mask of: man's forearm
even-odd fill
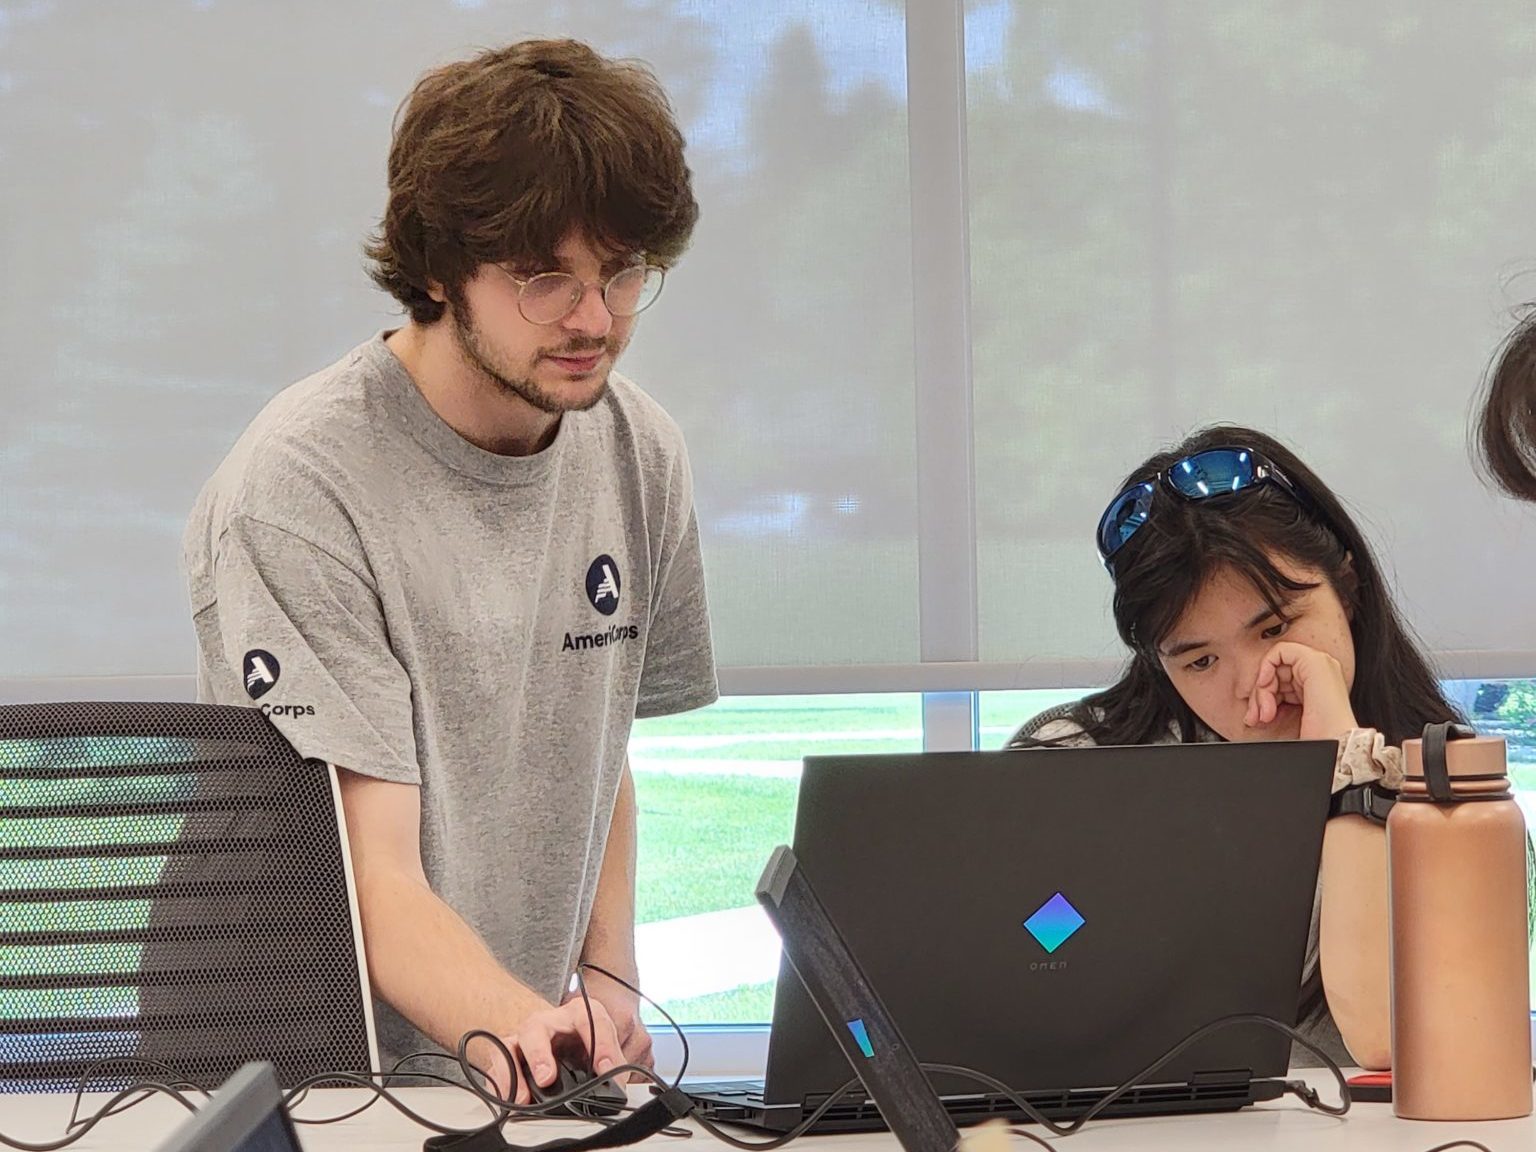
[[[599,965],[632,983],[638,980],[634,944],[636,853],[636,801],[632,775],[626,762],[615,806],[588,929],[582,951],[582,959]]]
[[[504,1035],[513,1033],[528,1014],[551,1006],[501,967],[476,933],[430,889],[424,880],[396,870],[383,868],[359,874],[357,885],[372,991],[451,1053],[465,1032],[478,1028]]]
[[[636,854],[636,801],[632,776],[627,761],[610,822],[609,834],[591,916],[582,951],[582,959],[599,966],[635,987],[639,984],[634,942]],[[594,998],[601,1003],[613,1021],[624,1057],[628,1063],[650,1066],[654,1061],[650,1036],[639,1016],[639,999],[633,992],[595,972],[585,975],[586,986]]]

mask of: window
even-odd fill
[[[747,1024],[768,1022],[778,964],[778,939],[753,899],[754,886],[775,845],[791,841],[801,758],[806,755],[921,751],[922,745],[921,697],[913,694],[891,695],[729,697],[700,712],[637,722],[629,747],[639,810],[637,945],[643,985],[680,1023]]]
[[[1109,6],[1017,0],[585,0],[558,6],[558,32],[651,63],[678,109],[703,214],[694,242],[622,366],[667,407],[689,439],[726,701],[705,713],[637,725],[634,750],[641,814],[640,912],[648,982],[689,1020],[764,1020],[772,947],[743,911],[767,849],[791,833],[795,764],[806,751],[998,745],[1017,722],[1111,674],[1119,659],[1090,531],[1117,479],[1153,447],[1202,422],[1242,420],[1286,436],[1365,516],[1431,646],[1444,655],[1479,722],[1509,735],[1516,781],[1536,795],[1531,683],[1486,679],[1536,670],[1533,634],[1508,625],[1536,556],[1536,517],[1480,490],[1466,461],[1460,421],[1535,247],[1536,168],[1524,159],[1536,111],[1536,46],[1521,6],[1332,5],[1241,10],[1153,1]],[[263,403],[398,317],[364,277],[357,250],[383,205],[380,177],[394,107],[422,69],[485,45],[552,31],[542,6],[455,0],[275,5],[146,2],[94,5],[87,20],[49,2],[0,8],[0,158],[23,178],[0,183],[0,339],[8,353],[0,482],[0,699],[182,694],[192,645],[178,547],[186,510],[218,461]]]
[[[636,723],[630,746],[639,810],[637,938],[643,988],[683,1025],[765,1025],[770,1020],[778,960],[777,938],[752,899],[756,881],[774,846],[791,841],[801,757],[808,755],[918,752],[923,748],[922,696],[915,694],[849,694],[845,695],[729,697],[700,712]],[[1510,774],[1529,822],[1536,828],[1536,680],[1445,682],[1444,687],[1484,734],[1502,736],[1508,742]],[[999,749],[1018,726],[1043,710],[1082,697],[1088,689],[980,692],[978,748]],[[1536,968],[1533,964],[1532,1002],[1536,1007]],[[661,1017],[650,1012],[654,1032]]]

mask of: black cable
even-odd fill
[[[856,1076],[841,1085],[809,1116],[793,1129],[777,1137],[766,1140],[752,1141],[741,1140],[695,1112],[690,1118],[713,1137],[736,1148],[766,1152],[782,1147],[804,1135],[833,1107],[857,1087],[861,1086],[861,1081]],[[669,1086],[651,1070],[640,1069],[644,1078],[661,1087],[678,1088],[684,1078],[690,1057],[690,1052],[685,1031],[666,1010],[639,989],[622,978],[596,964],[586,963],[578,965],[608,977],[643,1000],[664,1017],[679,1039],[682,1049],[682,1057],[678,1074]]]
[[[1348,1112],[1351,1102],[1347,1081],[1340,1067],[1318,1047],[1295,1029],[1272,1018],[1256,1014],[1238,1014],[1216,1020],[1197,1029],[1140,1071],[1101,1098],[1082,1114],[1066,1125],[1047,1118],[1008,1087],[987,1074],[959,1066],[923,1063],[921,1067],[924,1071],[965,1077],[984,1084],[1005,1097],[1027,1117],[1056,1136],[1069,1136],[1079,1131],[1128,1092],[1150,1079],[1153,1075],[1195,1043],[1216,1031],[1242,1024],[1260,1024],[1283,1033],[1319,1057],[1333,1074],[1339,1087],[1341,1104],[1330,1105],[1320,1099],[1315,1091],[1301,1081],[1284,1081],[1285,1090],[1294,1093],[1309,1107],[1339,1118]]]
[[[548,1097],[542,1101],[521,1105],[510,1099],[501,1097],[469,1077],[463,1085],[455,1081],[456,1086],[467,1089],[498,1111],[497,1118],[504,1123],[508,1118],[541,1119],[554,1118],[550,1114],[571,1103],[581,1101],[590,1095],[595,1087],[606,1084],[617,1084],[620,1077],[636,1075],[662,1088],[671,1087],[651,1070],[640,1065],[627,1063],[619,1065],[564,1092]],[[457,1052],[462,1067],[474,1067],[467,1062],[467,1046],[476,1039],[485,1039],[495,1046],[511,1068],[512,1054],[505,1042],[498,1035],[482,1029],[475,1029],[465,1033],[460,1039]],[[593,1118],[579,1117],[584,1120]]]
[[[93,1115],[98,1120],[125,1113],[156,1094],[153,1090],[145,1089],[138,1097],[126,1100],[107,1109],[99,1110]],[[166,1085],[183,1093],[194,1092],[206,1099],[209,1093],[198,1086],[185,1081],[169,1081]],[[78,1116],[78,1112],[72,1105],[72,1119],[66,1126],[66,1132],[81,1126],[85,1121]],[[129,1088],[137,1087],[139,1083],[135,1082]]]
[[[1279,1030],[1320,1058],[1339,1084],[1340,1105],[1328,1105],[1303,1081],[1286,1081],[1284,1089],[1297,1095],[1307,1106],[1330,1115],[1344,1116],[1351,1104],[1347,1081],[1338,1065],[1312,1041],[1276,1019],[1256,1014],[1240,1014],[1216,1020],[1194,1031],[1138,1073],[1106,1095],[1068,1125],[1051,1121],[1006,1085],[987,1074],[961,1066],[921,1063],[922,1071],[947,1074],[977,1081],[1004,1096],[1029,1118],[1057,1136],[1072,1135],[1199,1040],[1224,1028],[1242,1024],[1258,1024]],[[807,1118],[786,1134],[762,1142],[737,1139],[697,1113],[692,1118],[711,1135],[734,1148],[764,1152],[780,1148],[808,1132],[830,1108],[861,1082],[856,1078],[843,1084]],[[1052,1145],[1034,1133],[1011,1128],[1013,1132],[1049,1149]],[[606,974],[655,1006],[644,994],[618,977]],[[683,1032],[668,1015],[668,1021],[685,1044],[684,1065],[686,1069],[686,1040]]]
[[[441,1085],[463,1089],[465,1084],[452,1077],[424,1071],[404,1071],[404,1065],[413,1061],[426,1058],[454,1060],[453,1056],[444,1052],[424,1050],[410,1053],[398,1059],[388,1072],[368,1074],[385,1081],[400,1078],[431,1081]],[[361,1114],[380,1100],[380,1095],[375,1093],[363,1104],[349,1112],[330,1117],[302,1118],[292,1115],[319,1078],[313,1077],[292,1089],[285,1098],[285,1107],[296,1124],[319,1125],[338,1123]],[[496,1119],[496,1112],[492,1108],[492,1118]]]
[[[354,1087],[365,1088],[406,1117],[424,1128],[441,1135],[464,1135],[476,1130],[443,1125],[421,1115],[394,1095],[388,1088],[376,1083],[374,1078],[386,1075],[381,1073],[358,1074],[330,1072],[308,1078],[289,1090],[289,1096],[301,1090],[326,1081],[334,1081]],[[413,1077],[438,1079],[459,1090],[469,1090],[461,1081],[423,1073],[409,1073]],[[308,1124],[320,1125],[338,1122],[340,1117],[301,1121]],[[498,1114],[495,1119],[505,1121]]]
[[[161,1077],[162,1081],[175,1088],[206,1093],[189,1082],[178,1080],[176,1070],[160,1062],[146,1058],[126,1056],[115,1056],[99,1059],[89,1064],[80,1074],[72,1100],[70,1117],[66,1125],[66,1132],[80,1125],[79,1112],[87,1086],[100,1070],[116,1065],[131,1065],[143,1068],[148,1068]],[[125,1112],[154,1093],[149,1093],[137,1100],[126,1102],[110,1112],[101,1113],[100,1118]],[[134,1083],[131,1079],[125,1087],[132,1087]]]
[[[302,1102],[302,1098],[284,1105],[289,1111],[290,1118],[295,1125],[302,1124],[324,1124],[339,1123],[357,1116],[371,1108],[378,1100],[378,1096],[374,1095],[369,1097],[366,1102],[349,1112],[344,1113],[334,1117],[300,1119],[293,1115],[293,1110]]]
[[[682,1052],[679,1070],[671,1085],[672,1088],[678,1088],[685,1074],[690,1058],[690,1049],[685,1031],[661,1005],[635,986],[601,966],[590,962],[582,962],[578,967],[578,975],[582,969],[587,969],[607,977],[634,994],[660,1014],[679,1039]]]
[[[636,1065],[621,1065],[587,1083],[579,1085],[567,1092],[534,1104],[522,1105],[498,1096],[475,1081],[468,1073],[485,1074],[463,1056],[468,1042],[480,1037],[488,1039],[506,1055],[511,1055],[502,1040],[495,1034],[481,1030],[472,1030],[460,1040],[460,1068],[467,1073],[463,1080],[421,1072],[402,1072],[357,1074],[349,1073],[320,1073],[296,1084],[286,1095],[293,1096],[308,1088],[327,1081],[336,1081],[373,1091],[376,1100],[381,1099],[410,1119],[435,1132],[446,1135],[462,1135],[479,1130],[448,1127],[426,1119],[398,1099],[385,1087],[374,1082],[374,1078],[403,1076],[433,1080],[472,1094],[492,1109],[492,1122],[503,1123],[519,1120],[550,1119],[548,1113],[589,1093],[595,1083],[611,1082],[618,1077],[632,1073],[648,1074],[648,1070]],[[337,1122],[345,1117],[303,1120],[307,1124],[327,1124]],[[418,1053],[413,1055],[427,1055],[449,1057],[447,1053]]]
[[[352,1117],[382,1099],[418,1125],[442,1134],[466,1134],[476,1130],[447,1127],[425,1118],[392,1095],[387,1088],[374,1081],[405,1077],[429,1080],[464,1090],[465,1082],[425,1071],[402,1072],[401,1067],[409,1061],[426,1057],[453,1059],[450,1054],[438,1052],[415,1052],[399,1059],[388,1073],[364,1073],[322,1072],[299,1082],[284,1094],[283,1107],[290,1112],[312,1087],[329,1082],[365,1088],[373,1094],[365,1105],[339,1116],[320,1118],[293,1118],[296,1124],[319,1125],[337,1123]],[[136,1079],[88,1117],[77,1118],[86,1083],[101,1068],[120,1063],[152,1066],[174,1075],[174,1071],[161,1063],[135,1058],[110,1058],[91,1064],[81,1076],[75,1095],[68,1130],[75,1130],[62,1140],[37,1145],[0,1136],[0,1143],[29,1152],[52,1152],[76,1141],[103,1119],[120,1114],[158,1092],[171,1095],[191,1111],[196,1107],[181,1094],[180,1088],[192,1089],[206,1097],[208,1092],[182,1081],[171,1084]],[[493,1120],[548,1119],[542,1113],[579,1095],[575,1092],[530,1108],[507,1103],[507,1111],[527,1112],[522,1116],[500,1115],[494,1105],[492,1111]],[[627,1064],[606,1075],[610,1077],[645,1070]],[[485,1075],[483,1071],[465,1058],[460,1061],[461,1070]],[[478,1093],[484,1103],[496,1104],[497,1098]],[[486,1033],[499,1046],[499,1037]],[[581,1092],[590,1091],[590,1085],[582,1085]]]
[[[744,1141],[723,1130],[694,1111],[690,1118],[704,1130],[722,1142],[740,1149],[767,1151],[782,1147],[805,1134],[836,1104],[862,1082],[856,1076],[839,1087],[807,1118],[789,1132],[765,1141]],[[682,1051],[678,1074],[669,1086],[652,1071],[641,1069],[644,1078],[661,1087],[679,1088],[686,1073],[691,1055],[685,1031],[666,1010],[637,987],[597,964],[583,963],[578,968],[586,968],[608,977],[643,1000],[662,1015],[679,1039]]]
[[[653,1069],[644,1077],[652,1082],[653,1086],[661,1086],[679,1089],[691,1057],[690,1049],[685,1031],[665,1008],[636,986],[602,966],[589,961],[582,961],[577,966],[578,987],[583,996],[587,996],[585,983],[582,977],[583,970],[588,970],[607,977],[634,995],[661,1015],[678,1039],[681,1047],[680,1064],[676,1075],[669,1086],[658,1080]],[[660,1130],[658,1134],[676,1138],[691,1138],[693,1132],[684,1128],[670,1125]],[[624,1112],[636,1111],[631,1108],[624,1108]]]
[[[0,1142],[21,1152],[57,1152],[72,1145],[93,1129],[98,1122],[118,1112],[118,1105],[127,1098],[142,1093],[150,1094],[157,1093],[167,1095],[182,1105],[190,1112],[196,1112],[196,1106],[176,1087],[155,1081],[140,1080],[111,1097],[97,1112],[80,1119],[76,1130],[56,1141],[40,1142],[28,1142],[5,1136],[0,1136]]]
[[[472,1029],[461,1035],[457,1048],[457,1059],[461,1070],[473,1069],[489,1083],[491,1077],[474,1066],[468,1058],[467,1051],[469,1044],[479,1037],[488,1040],[498,1051],[505,1061],[510,1082],[508,1088],[509,1094],[515,1091],[517,1075],[513,1055],[504,1041],[495,1033],[482,1029]],[[482,1086],[474,1076],[466,1074],[465,1080],[469,1090],[490,1106],[504,1120],[516,1103],[509,1098],[505,1099]]]
[[[587,987],[582,964],[578,963],[574,976],[578,993],[584,1006],[588,1027],[585,1057],[585,1071],[589,1079],[588,1083],[582,1086],[584,1095],[589,1094],[599,1084],[605,1082],[598,1079],[595,1066],[595,1021],[590,994]],[[617,1122],[616,1118],[598,1113],[594,1102],[583,1100],[579,1097],[570,1103],[570,1110],[582,1118],[606,1128]],[[577,1107],[578,1102],[594,1108],[589,1114]],[[670,1134],[682,1134],[682,1129],[669,1128],[662,1130]],[[631,1110],[626,1107],[620,1107],[616,1115],[620,1116]],[[615,1087],[619,1087],[616,1081],[609,1080]]]
[[[780,1148],[808,1133],[824,1115],[855,1088],[863,1086],[858,1076],[845,1082],[828,1097],[813,1113],[794,1128],[778,1137],[759,1141],[742,1140],[724,1131],[713,1122],[695,1112],[690,1118],[713,1137],[735,1148],[747,1150],[770,1150]]]
[[[481,1086],[476,1077],[490,1079],[467,1055],[467,1046],[473,1039],[484,1038],[497,1048],[512,1068],[510,1050],[497,1034],[475,1029],[461,1037],[457,1056],[439,1052],[415,1052],[399,1059],[388,1073],[323,1072],[304,1079],[287,1090],[283,1097],[283,1109],[290,1114],[313,1087],[323,1084],[338,1084],[367,1089],[372,1095],[362,1106],[335,1117],[294,1119],[297,1124],[318,1125],[338,1123],[356,1116],[381,1099],[419,1126],[442,1135],[468,1135],[479,1130],[444,1126],[416,1112],[376,1081],[408,1077],[433,1081],[470,1092],[490,1108],[493,1124],[553,1118],[548,1114],[591,1093],[594,1087],[634,1073],[665,1089],[668,1085],[648,1068],[625,1063],[568,1091],[535,1104],[523,1105],[501,1098]],[[207,1097],[207,1092],[189,1083],[174,1080],[175,1070],[157,1062],[131,1057],[111,1057],[89,1064],[78,1081],[65,1136],[56,1141],[26,1142],[0,1134],[0,1144],[26,1152],[57,1152],[72,1145],[107,1117],[118,1115],[157,1093],[168,1095],[194,1113],[197,1107],[181,1091],[186,1088]],[[153,1068],[171,1082],[136,1078],[89,1116],[80,1117],[79,1110],[88,1083],[101,1069],[120,1064]],[[408,1061],[428,1057],[456,1060],[463,1080],[426,1072],[400,1070]],[[656,1006],[682,1039],[686,1061],[687,1039],[670,1015]],[[579,982],[589,1015],[589,1028],[596,1028],[583,982]],[[690,1136],[686,1130],[668,1126],[667,1134]],[[619,978],[593,965],[595,969],[628,986]],[[593,1117],[600,1124],[612,1123],[608,1117]]]
[[[338,1123],[351,1118],[381,1099],[419,1126],[442,1135],[468,1135],[478,1130],[444,1126],[424,1117],[395,1097],[386,1086],[375,1081],[406,1077],[436,1081],[471,1093],[491,1109],[493,1124],[552,1118],[548,1114],[590,1095],[597,1085],[617,1084],[620,1077],[635,1075],[664,1090],[679,1088],[691,1057],[686,1032],[667,1011],[635,986],[598,965],[585,962],[577,968],[577,987],[587,1007],[590,1038],[596,1025],[581,968],[607,976],[658,1011],[678,1037],[682,1048],[681,1067],[671,1085],[651,1068],[625,1063],[561,1093],[530,1105],[520,1105],[485,1088],[476,1077],[490,1081],[486,1072],[468,1059],[468,1044],[480,1037],[491,1043],[513,1069],[511,1050],[498,1035],[478,1028],[461,1036],[456,1054],[417,1051],[397,1060],[390,1072],[361,1074],[345,1072],[317,1073],[286,1091],[282,1104],[288,1112],[316,1085],[335,1082],[367,1089],[373,1094],[365,1105],[339,1116],[294,1121],[314,1125]],[[1281,1087],[1315,1110],[1342,1118],[1352,1104],[1346,1079],[1336,1062],[1297,1030],[1267,1016],[1240,1013],[1203,1025],[1066,1125],[1047,1118],[1009,1087],[984,1072],[955,1065],[921,1063],[924,1072],[962,1077],[983,1085],[1007,1099],[1024,1115],[1056,1136],[1071,1136],[1202,1038],[1227,1027],[1256,1024],[1279,1031],[1320,1058],[1336,1079],[1341,1103],[1329,1105],[1305,1081],[1283,1081]],[[26,1142],[0,1135],[0,1143],[24,1152],[58,1152],[76,1142],[103,1119],[129,1109],[156,1092],[170,1096],[190,1111],[197,1110],[181,1089],[202,1090],[180,1082],[135,1080],[88,1117],[78,1117],[86,1083],[97,1070],[116,1064],[148,1065],[174,1077],[174,1070],[156,1062],[129,1058],[111,1058],[91,1064],[81,1076],[64,1138],[47,1142]],[[847,1080],[790,1132],[765,1140],[741,1140],[697,1113],[692,1117],[700,1127],[725,1144],[749,1152],[766,1152],[783,1147],[805,1134],[862,1082],[857,1077]],[[463,1080],[430,1073],[401,1071],[406,1062],[425,1058],[456,1059]],[[1439,1145],[1427,1152],[1447,1152],[1456,1148],[1489,1149],[1474,1140],[1461,1139]],[[1054,1146],[1036,1133],[1011,1128],[1013,1132],[1049,1149]],[[688,1137],[688,1131],[668,1126],[664,1133]],[[613,1123],[609,1118],[591,1117],[598,1123]]]
[[[579,963],[574,974],[579,994],[583,1003],[589,1028],[586,1049],[586,1071],[590,1077],[596,1077],[596,1072],[593,1053],[595,1046],[595,1020],[590,998],[582,971],[582,967]]]

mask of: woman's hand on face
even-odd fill
[[[1330,654],[1297,643],[1280,641],[1268,651],[1260,664],[1244,721],[1251,728],[1273,723],[1282,704],[1298,705],[1302,709],[1299,739],[1337,739],[1358,725],[1349,699],[1349,690],[1340,662]]]

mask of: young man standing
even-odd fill
[[[201,699],[260,706],[302,754],[338,766],[385,1068],[429,1038],[452,1051],[465,1031],[479,1027],[505,1037],[545,1085],[556,1077],[552,1046],[582,1044],[600,1073],[624,1060],[649,1062],[651,1045],[633,997],[608,980],[592,977],[594,1035],[580,1000],[563,1002],[576,964],[586,959],[634,980],[635,797],[625,752],[632,719],[702,707],[717,694],[689,466],[680,431],[656,403],[613,368],[697,219],[680,131],[652,74],[571,41],[528,41],[443,67],[422,77],[400,112],[390,153],[388,209],[368,250],[374,279],[406,308],[409,320],[278,395],[249,427],[201,494],[185,536],[186,562],[199,647]],[[488,1045],[474,1054],[510,1083]]]

